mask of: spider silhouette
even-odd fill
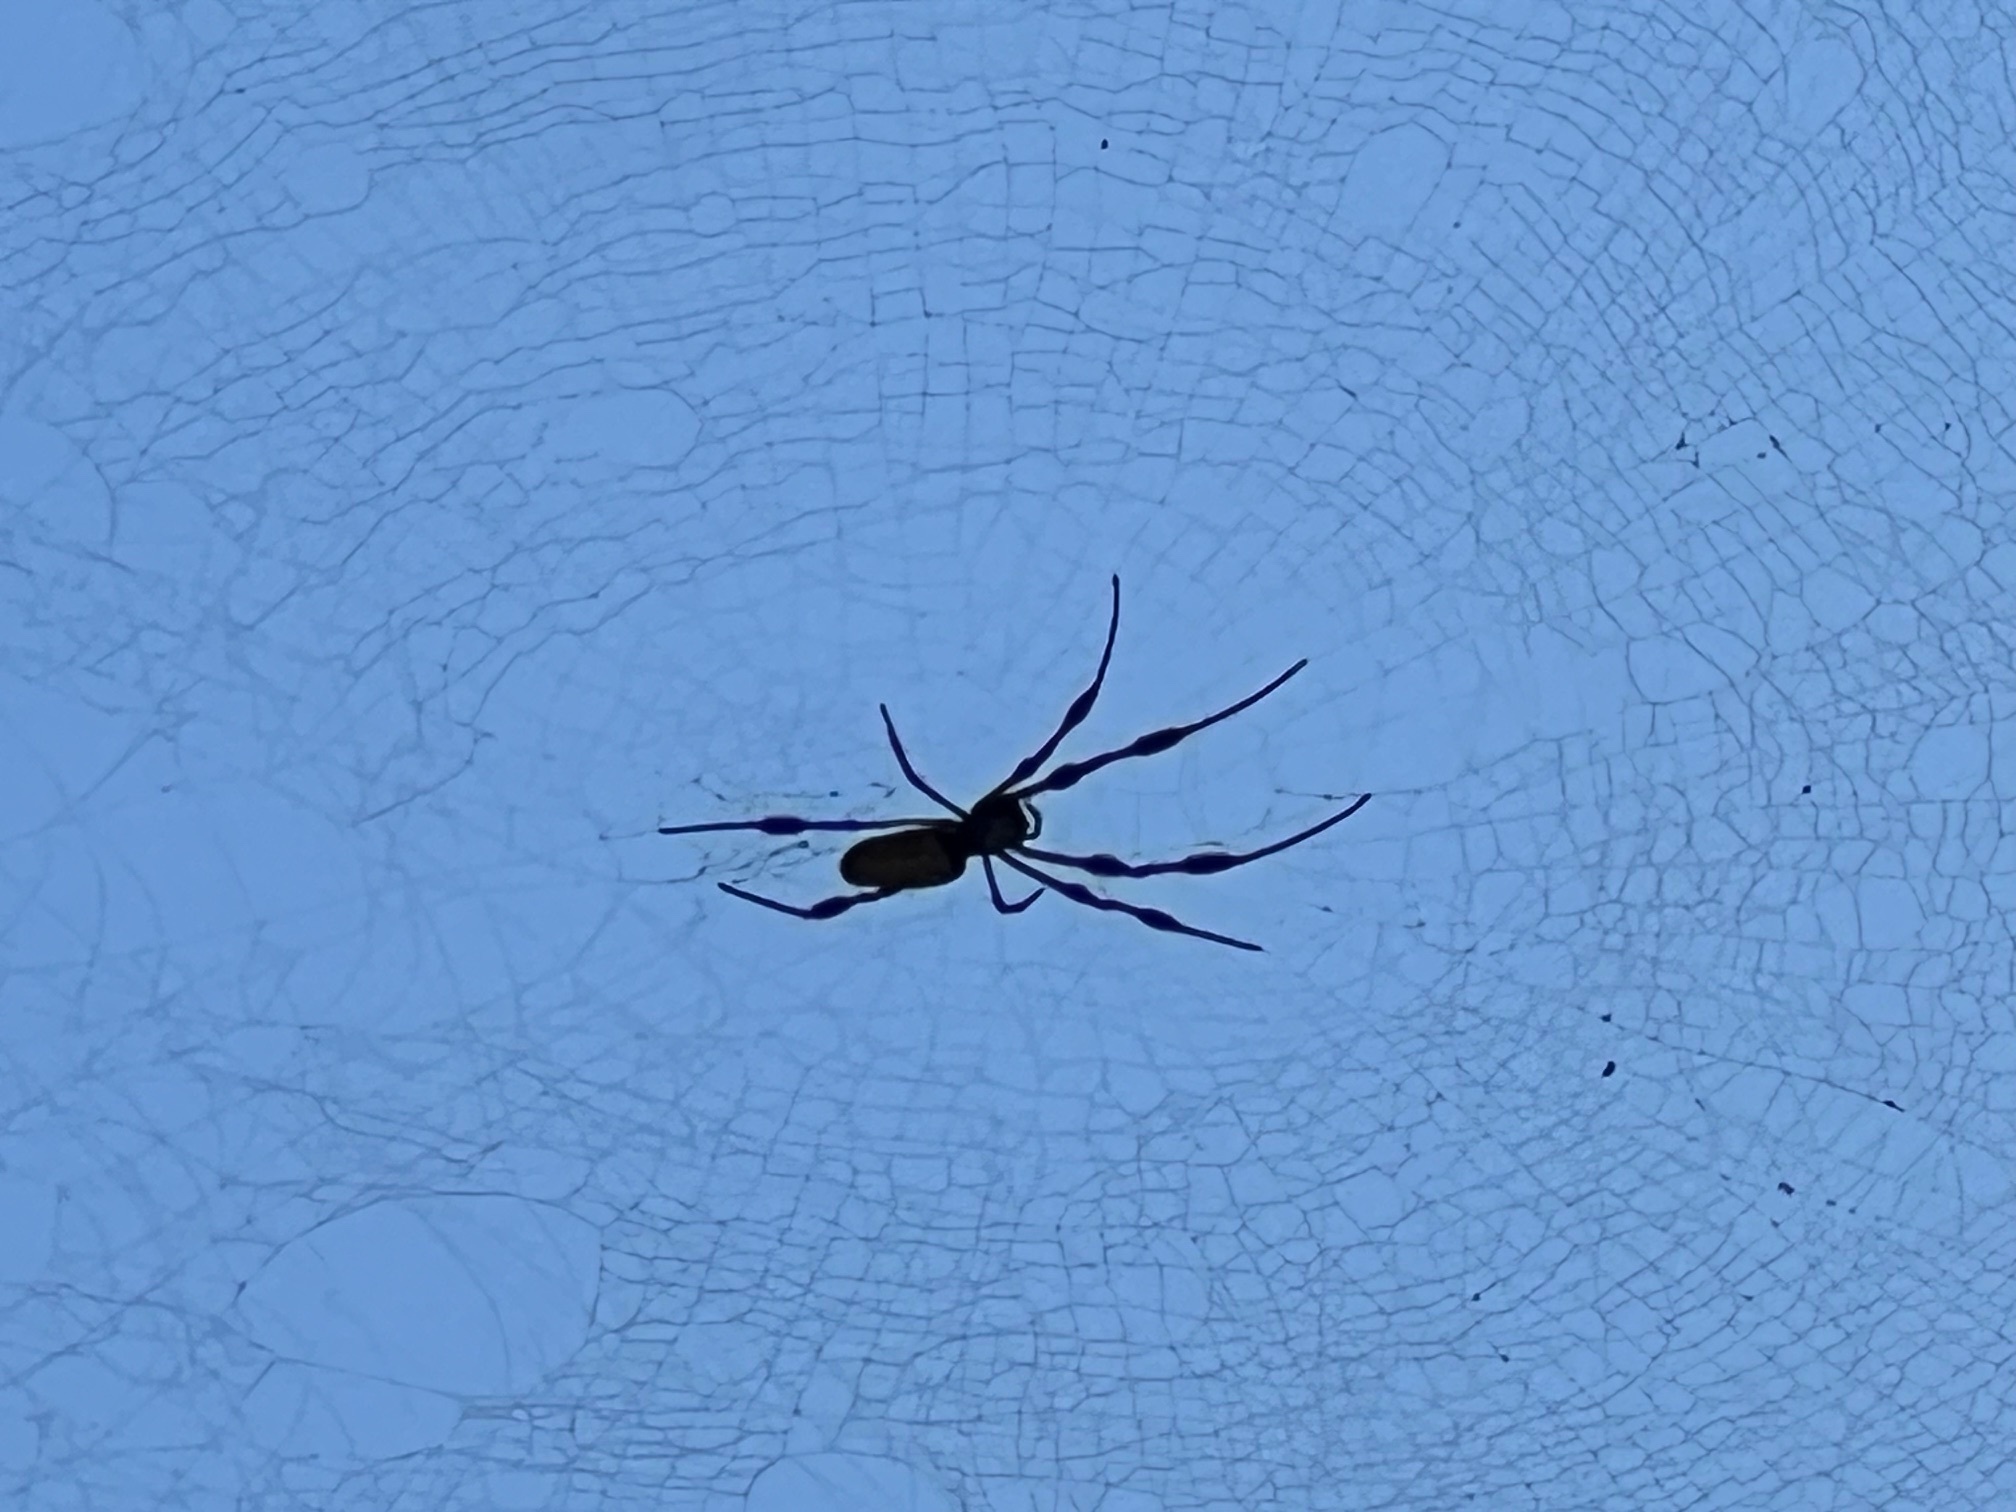
[[[1343,810],[1278,842],[1241,854],[1210,850],[1169,861],[1131,864],[1109,854],[1077,855],[1029,845],[1041,832],[1043,822],[1031,799],[1066,790],[1114,762],[1162,753],[1196,733],[1249,708],[1280,688],[1308,664],[1305,657],[1253,694],[1202,719],[1154,731],[1121,747],[1059,766],[1046,777],[1037,776],[1066,737],[1088,717],[1101,690],[1117,637],[1120,583],[1112,577],[1112,612],[1104,648],[1092,682],[1070,705],[1054,734],[968,809],[954,804],[920,775],[906,753],[886,704],[879,706],[890,746],[907,782],[954,817],[819,820],[783,815],[740,821],[660,826],[659,834],[671,835],[748,830],[781,837],[814,832],[896,831],[855,843],[840,858],[841,879],[866,891],[838,895],[807,906],[788,904],[722,882],[719,889],[737,898],[802,919],[823,920],[901,892],[945,885],[962,876],[970,859],[980,859],[995,909],[1002,914],[1020,914],[1049,889],[1090,908],[1129,915],[1150,927],[1256,952],[1264,948],[1251,942],[1187,925],[1165,912],[1100,895],[1076,881],[1039,870],[1031,860],[1104,878],[1135,878],[1167,874],[1210,875],[1244,865],[1303,843],[1355,814],[1373,795],[1362,794]],[[992,864],[995,860],[1043,885],[1012,904],[1003,895]]]

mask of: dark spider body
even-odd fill
[[[972,858],[996,855],[1023,844],[1040,833],[1041,821],[1033,808],[1003,794],[982,800],[963,820],[928,820],[916,827],[865,839],[848,848],[838,864],[842,879],[852,886],[896,890],[936,887],[959,879]]]
[[[1103,684],[1118,633],[1120,580],[1112,578],[1113,605],[1105,645],[1093,682],[1075,699],[1050,739],[968,809],[953,803],[921,777],[907,756],[886,705],[880,706],[887,739],[908,783],[954,816],[887,820],[812,820],[784,814],[753,820],[659,827],[662,835],[746,830],[781,836],[815,832],[892,831],[856,842],[841,856],[841,879],[866,891],[840,895],[801,908],[724,883],[716,884],[730,895],[801,919],[822,920],[901,892],[944,885],[961,877],[971,859],[981,860],[993,906],[1003,914],[1020,913],[1049,889],[1097,910],[1124,913],[1154,928],[1257,952],[1257,944],[1183,924],[1162,910],[1125,903],[1030,865],[1031,860],[1107,878],[1214,874],[1274,854],[1310,839],[1356,813],[1372,796],[1364,793],[1341,811],[1285,839],[1244,854],[1209,850],[1162,863],[1129,863],[1106,853],[1072,854],[1036,848],[1029,843],[1040,835],[1043,821],[1030,799],[1067,789],[1113,762],[1156,754],[1262,700],[1304,669],[1305,658],[1255,693],[1203,719],[1149,733],[1120,748],[1059,766],[1046,776],[1037,776],[1067,735],[1088,717]],[[1013,904],[1002,893],[992,865],[995,860],[1042,885]]]

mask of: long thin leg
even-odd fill
[[[812,820],[791,816],[771,816],[755,820],[660,826],[656,833],[667,835],[749,830],[774,835],[794,835],[811,831],[828,831],[847,832],[912,827],[943,823],[936,819],[905,818],[882,821],[854,820]]]
[[[1018,791],[1016,797],[1026,798],[1070,788],[1095,771],[1118,761],[1157,754],[1169,749],[1190,736],[1249,708],[1282,686],[1308,664],[1305,657],[1257,692],[1201,720],[1152,732],[1123,747],[1059,767],[1049,776]]]
[[[809,920],[827,920],[859,905],[881,900],[894,894],[898,889],[882,889],[870,892],[835,896],[806,907],[796,906],[761,896],[726,883],[716,883],[721,890],[733,896],[778,912]]]
[[[999,857],[1008,866],[1042,883],[1071,900],[1096,909],[1127,914],[1155,929],[1187,935],[1250,951],[1262,951],[1260,945],[1232,937],[1188,926],[1162,910],[1137,906],[1100,896],[1076,881],[1048,875],[1008,855]]]
[[[981,860],[993,903],[998,912],[1005,914],[1017,914],[1025,910],[1042,896],[1043,889],[1039,888],[1028,897],[1014,904],[1008,903],[1000,887],[989,856],[983,854]]]
[[[1005,791],[1032,776],[1047,762],[1067,735],[1088,717],[1103,684],[1115,643],[1119,618],[1119,580],[1116,573],[1112,578],[1112,608],[1107,637],[1095,676],[1090,685],[1070,704],[1061,724],[1036,752],[1023,760],[995,791]]]
[[[907,781],[932,800],[962,818],[968,817],[966,811],[953,803],[923,779],[909,759],[895,728],[887,706],[879,705],[889,742]]]
[[[1339,813],[1282,840],[1246,853],[1209,851],[1170,861],[1141,864],[1123,862],[1110,854],[1072,855],[1024,845],[1017,848],[1021,853],[1051,864],[1079,869],[1100,877],[1145,877],[1170,873],[1208,875],[1222,872],[1277,853],[1312,838],[1355,814],[1372,796],[1365,793]]]

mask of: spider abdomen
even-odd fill
[[[854,886],[882,889],[925,888],[949,883],[962,876],[968,857],[956,840],[952,827],[907,829],[862,840],[848,849],[842,856],[839,869],[843,880]]]

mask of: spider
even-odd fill
[[[1098,770],[1118,761],[1157,754],[1261,701],[1308,665],[1305,657],[1255,693],[1203,719],[1154,731],[1124,746],[1056,767],[1047,777],[1036,777],[1068,734],[1088,717],[1103,685],[1118,631],[1120,583],[1113,575],[1111,621],[1093,681],[1070,705],[1055,732],[969,809],[954,804],[920,775],[905,751],[886,704],[879,706],[890,746],[908,784],[956,817],[814,820],[784,814],[742,821],[660,826],[658,833],[668,835],[749,830],[782,837],[812,832],[896,831],[854,843],[839,859],[842,880],[865,891],[840,895],[803,907],[764,897],[724,882],[716,885],[733,897],[802,919],[823,920],[905,891],[946,885],[960,877],[971,859],[980,859],[995,909],[1005,915],[1022,913],[1048,889],[1096,910],[1124,913],[1151,927],[1255,952],[1263,946],[1185,924],[1164,911],[1102,896],[1076,881],[1039,870],[1031,860],[1107,878],[1132,878],[1168,874],[1209,875],[1235,868],[1301,844],[1355,814],[1372,796],[1364,793],[1341,811],[1282,840],[1245,853],[1207,851],[1168,861],[1134,865],[1104,853],[1077,855],[1032,846],[1043,824],[1032,798],[1067,790]],[[994,860],[1042,884],[1026,897],[1012,903],[1004,896],[994,870]]]

